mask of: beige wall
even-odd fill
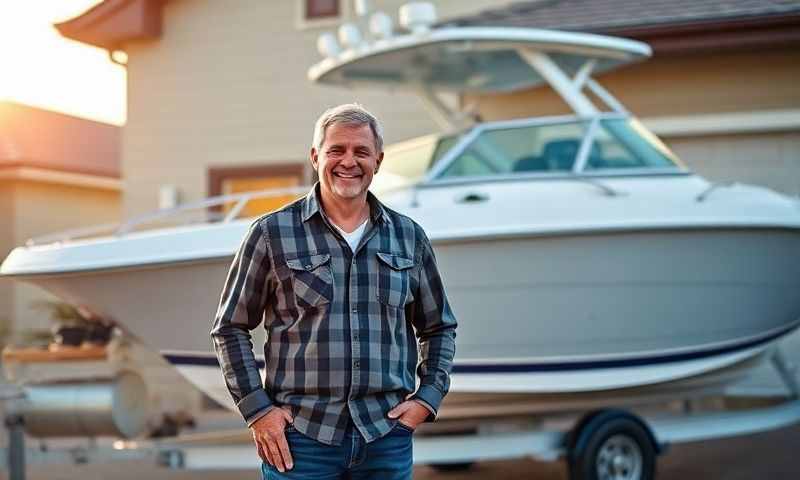
[[[14,201],[13,190],[11,186],[11,182],[0,180],[0,257],[4,258],[12,248],[14,242],[13,217]],[[0,279],[0,332],[4,331],[10,325],[12,313],[14,308],[14,301],[11,283],[9,280]]]
[[[597,77],[598,81],[639,117],[686,115],[717,112],[735,112],[795,108],[800,107],[800,90],[797,86],[800,75],[800,51],[780,49],[739,53],[726,53],[679,56],[659,56]],[[481,113],[488,119],[500,119],[563,113],[568,111],[564,103],[549,89],[540,88],[517,93],[480,98]],[[470,96],[466,101],[474,100]]]
[[[10,197],[13,207],[8,210],[0,210],[3,216],[11,226],[11,241],[2,246],[4,250],[3,259],[13,247],[23,244],[29,238],[71,229],[105,223],[119,221],[120,217],[121,194],[117,191],[37,182],[19,181],[0,182],[0,196]],[[45,328],[49,326],[49,319],[41,313],[30,308],[31,303],[37,300],[50,298],[46,293],[35,287],[17,282],[0,281],[0,298],[11,298],[9,311],[15,330],[31,328]]]
[[[774,133],[705,136],[701,137],[682,137],[668,138],[667,143],[688,165],[694,171],[713,181],[739,181],[764,186],[789,195],[800,196],[800,132],[780,132]]]
[[[385,121],[388,142],[392,142],[430,132],[436,127],[414,96],[372,94],[311,86],[306,79],[306,70],[320,59],[315,47],[317,36],[332,27],[297,29],[301,0],[268,1],[254,0],[227,2],[207,0],[175,1],[165,3],[163,35],[159,40],[125,46],[128,55],[128,120],[123,132],[122,168],[124,183],[124,213],[128,216],[157,208],[157,188],[162,184],[174,184],[179,187],[183,202],[206,197],[206,171],[209,166],[229,166],[306,161],[314,119],[328,106],[356,99]],[[475,11],[478,7],[508,3],[486,0],[444,0],[438,3],[441,17]],[[373,3],[395,16],[397,6],[405,2],[394,0]]]

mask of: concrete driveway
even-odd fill
[[[675,446],[658,462],[658,479],[693,480],[751,480],[755,479],[782,480],[796,480],[800,478],[800,425],[790,428],[754,435],[723,440],[692,443]],[[121,462],[110,464],[42,466],[28,468],[28,480],[72,480],[76,479],[153,480],[218,480],[257,479],[259,474],[254,471],[172,471],[147,464],[131,462]],[[490,479],[513,480],[566,480],[566,468],[562,462],[542,463],[526,460],[481,462],[467,471],[455,473],[439,473],[428,467],[416,467],[414,478],[418,480],[459,480]],[[0,478],[6,478],[6,472],[1,472]]]
[[[665,456],[659,457],[657,478],[661,480],[669,479],[682,480],[795,480],[800,479],[800,425],[794,427],[761,434],[723,440],[689,443],[671,447]],[[567,470],[564,462],[543,463],[527,460],[516,461],[488,462],[476,465],[468,471],[452,474],[438,473],[427,467],[418,468],[415,472],[415,480],[472,480],[480,478],[510,480],[567,480]]]

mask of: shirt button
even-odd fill
[[[357,341],[358,339],[359,341],[359,336],[358,334],[354,334],[353,337],[353,339]]]
[[[355,307],[351,309],[352,313],[357,313],[357,307],[356,309]]]
[[[356,360],[357,361],[354,361],[353,365],[355,368],[359,368],[360,366],[360,362]]]

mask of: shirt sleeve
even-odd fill
[[[250,227],[233,259],[222,291],[219,305],[210,334],[227,387],[240,412],[249,426],[268,412],[273,406],[270,396],[264,388],[253,351],[252,339],[250,331],[258,327],[262,320],[268,295],[267,278],[270,266],[265,235],[259,223],[255,222]]]
[[[418,289],[416,293],[412,320],[420,346],[420,361],[416,372],[420,378],[420,386],[411,398],[422,402],[431,412],[426,421],[434,420],[444,397],[448,392],[450,384],[450,374],[455,353],[455,340],[457,323],[446,296],[443,284],[430,242],[422,232],[422,249]]]

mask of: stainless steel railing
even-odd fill
[[[301,186],[269,189],[210,197],[200,201],[190,202],[168,209],[162,209],[137,216],[122,222],[110,223],[73,229],[36,237],[26,241],[26,246],[30,246],[65,242],[104,236],[111,236],[120,237],[135,231],[140,231],[182,225],[220,223],[226,223],[239,218],[246,205],[252,200],[258,199],[291,195],[299,197],[310,190],[311,186]],[[220,207],[233,203],[227,212],[222,211]]]

